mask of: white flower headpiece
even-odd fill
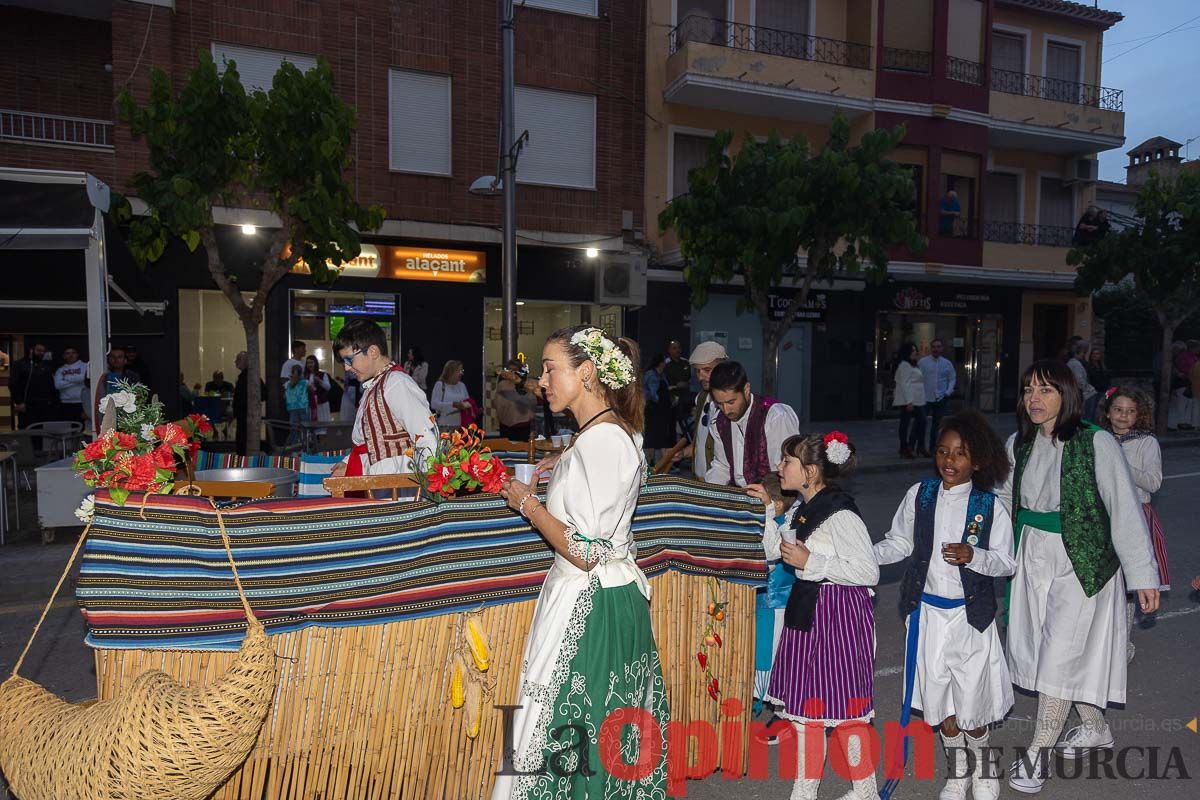
[[[604,335],[603,331],[595,328],[588,328],[577,332],[571,338],[570,343],[581,348],[595,364],[599,381],[613,389],[619,389],[630,384],[634,379],[634,369],[630,358],[621,351],[613,341]]]

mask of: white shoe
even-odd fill
[[[997,800],[1000,792],[1000,781],[998,777],[992,774],[984,751],[987,747],[990,733],[985,731],[984,735],[978,739],[965,735],[966,745],[974,757],[974,770],[971,777],[971,783],[973,800]]]
[[[939,800],[965,800],[971,779],[970,774],[967,770],[967,756],[963,733],[959,733],[956,737],[941,736],[946,751],[949,773],[945,783],[939,795]]]
[[[1039,794],[1048,778],[1041,759],[1033,754],[1029,754],[1034,759],[1032,769],[1028,770],[1024,759],[1019,759],[1012,764],[1008,782],[1012,789],[1025,794]]]
[[[1127,663],[1131,663],[1134,659],[1136,651],[1136,646],[1130,641],[1127,645]]]
[[[1092,730],[1088,725],[1080,725],[1071,729],[1062,740],[1055,745],[1055,752],[1061,757],[1067,759],[1074,759],[1081,758],[1092,752],[1104,749],[1112,749],[1114,745],[1114,739],[1106,723],[1100,730]]]

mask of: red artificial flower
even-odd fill
[[[175,423],[168,423],[154,427],[154,434],[161,440],[162,444],[169,446],[186,446],[189,442],[189,438],[180,426]]]
[[[114,463],[123,480],[115,485],[121,485],[132,491],[145,491],[157,477],[157,469],[153,452],[140,455],[120,454]]]
[[[698,651],[696,655],[697,660],[701,668],[706,668],[707,656],[702,651]]]
[[[206,436],[213,432],[213,427],[205,415],[197,413],[189,414],[187,418],[199,435]]]
[[[104,458],[108,437],[101,437],[87,444],[83,450],[83,458],[88,461],[96,461]]]
[[[173,449],[168,445],[164,443],[159,445],[152,453],[154,465],[158,468],[174,470],[175,464],[175,454]]]
[[[849,440],[846,434],[836,430],[831,432],[824,437],[824,445],[827,447],[831,442],[836,441],[844,444],[848,444]]]
[[[137,438],[131,434],[117,431],[113,433],[113,437],[115,444],[119,449],[126,450],[132,450],[136,448],[138,444]]]

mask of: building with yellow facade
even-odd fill
[[[914,201],[928,246],[921,257],[895,252],[885,285],[874,285],[852,277],[814,289],[810,302],[779,350],[779,396],[811,419],[881,416],[890,412],[893,358],[900,345],[911,340],[924,349],[939,337],[958,367],[957,401],[993,411],[1013,408],[1019,370],[1035,358],[1056,355],[1072,336],[1092,333],[1090,302],[1072,292],[1073,271],[1065,262],[1076,222],[1094,196],[1099,152],[1124,144],[1123,92],[1101,86],[1103,35],[1122,15],[1066,0],[650,0],[647,24],[645,152],[646,243],[654,253],[649,271],[651,308],[678,307],[684,291],[678,243],[655,226],[658,213],[671,198],[687,191],[687,172],[706,158],[710,137],[723,128],[744,135],[806,136],[816,149],[823,145],[835,109],[849,118],[855,137],[875,127],[906,126],[906,138],[893,159],[911,166],[917,187]],[[726,287],[702,309],[689,309],[691,341],[717,337],[757,378],[762,360],[758,318],[735,313],[737,287]],[[958,215],[943,213],[954,205],[945,199],[951,190],[957,194]],[[659,330],[643,323],[643,338]]]

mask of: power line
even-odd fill
[[[1135,43],[1154,38],[1160,34],[1145,35],[1147,36],[1137,37],[1132,39],[1115,42],[1105,42],[1105,46],[1113,47]],[[1173,32],[1185,32],[1195,30],[1200,30],[1200,25],[1184,28]]]
[[[1102,62],[1106,64],[1112,61],[1149,44],[1164,36],[1177,31],[1187,25],[1200,19],[1200,14],[1191,19],[1179,24],[1168,30],[1153,36],[1146,41],[1132,47]]]

